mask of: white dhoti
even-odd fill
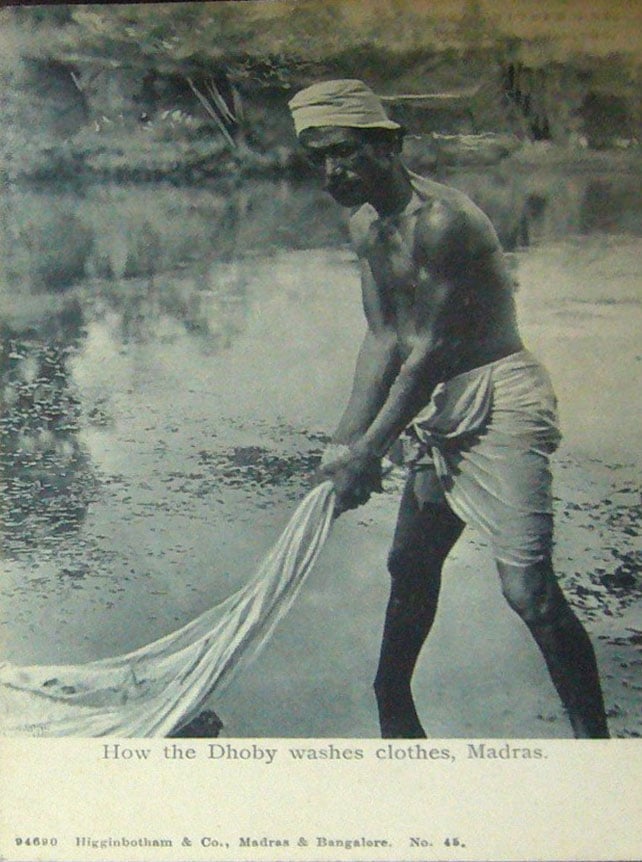
[[[404,436],[405,461],[413,472],[415,494],[420,504],[445,501],[463,521],[477,529],[489,539],[496,559],[512,565],[527,566],[550,555],[553,534],[552,483],[549,460],[560,441],[556,399],[549,376],[541,364],[528,351],[522,351],[457,376],[435,388],[430,403],[416,418]]]

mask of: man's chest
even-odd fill
[[[423,306],[429,300],[435,277],[429,264],[418,252],[415,234],[415,218],[405,218],[400,224],[379,222],[372,225],[365,255],[372,275],[373,300],[378,304],[388,322],[404,328],[411,327],[419,305]]]
[[[414,218],[405,218],[399,221],[378,221],[372,224],[369,232],[366,255],[376,285],[382,295],[391,298],[407,298],[414,294],[419,279],[425,279],[428,274],[425,267],[420,264],[416,251]]]

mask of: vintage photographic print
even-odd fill
[[[601,801],[611,781],[634,781],[642,728],[641,487],[642,7],[636,2],[596,0],[232,0],[228,2],[12,5],[0,9],[0,146],[1,524],[0,633],[1,755],[11,774],[0,829],[2,859],[330,859],[633,858],[642,841],[627,791],[622,832],[603,834],[614,803]],[[332,825],[371,787],[374,811],[395,810],[387,827],[308,832],[313,803],[288,813],[293,829],[205,827],[198,804],[186,820],[153,811],[147,820],[78,821],[88,787],[128,794],[135,762],[151,787],[184,779],[205,794],[213,771],[256,799],[323,786]],[[553,840],[541,822],[528,842],[486,834],[471,801],[458,819],[442,798],[437,831],[422,831],[409,813],[422,810],[411,776],[469,787],[504,768],[510,797],[530,786],[565,820],[551,787],[553,753],[567,764],[557,792],[582,782],[570,828],[585,844]],[[68,798],[49,820],[28,819],[53,771],[69,762]],[[601,799],[592,834],[589,790]],[[149,789],[132,797],[154,806]],[[219,803],[230,818],[238,802]]]

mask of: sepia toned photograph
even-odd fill
[[[198,758],[228,770],[285,757],[297,763],[377,761],[404,768],[411,763],[525,764],[549,759],[547,745],[577,739],[634,741],[642,734],[642,590],[640,408],[642,385],[642,7],[626,0],[510,0],[230,0],[225,2],[5,5],[0,10],[0,392],[0,732],[6,752],[54,738],[97,739],[105,769],[142,756],[141,739],[160,738],[164,760]],[[350,839],[354,859],[442,859],[429,839],[413,832],[407,851],[380,838]],[[94,845],[91,832],[63,856],[38,843],[43,858],[125,858],[124,844]],[[204,858],[228,858],[237,846],[297,859],[264,833]],[[322,833],[310,858],[345,858],[346,843]],[[481,858],[448,833],[447,858]],[[33,845],[1,825],[21,860]],[[563,847],[543,858],[580,858]]]

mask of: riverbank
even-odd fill
[[[284,135],[282,143],[265,149],[252,148],[244,142],[233,148],[202,125],[197,135],[182,136],[174,131],[171,122],[158,125],[120,126],[118,122],[87,129],[63,141],[26,140],[5,152],[4,166],[0,171],[6,182],[48,183],[66,181],[72,183],[118,182],[141,183],[168,181],[180,185],[200,184],[213,179],[271,178],[302,179],[312,176],[312,171],[302,158],[290,134]],[[642,150],[636,142],[622,149],[594,150],[545,142],[517,141],[502,143],[511,136],[487,133],[479,136],[479,149],[475,155],[474,135],[462,135],[460,144],[455,136],[449,136],[452,142],[447,149],[440,140],[445,136],[415,135],[406,140],[404,158],[410,169],[422,173],[444,174],[464,169],[492,169],[507,174],[526,174],[534,169],[559,168],[571,173],[604,172],[613,171],[638,177],[642,174]]]

